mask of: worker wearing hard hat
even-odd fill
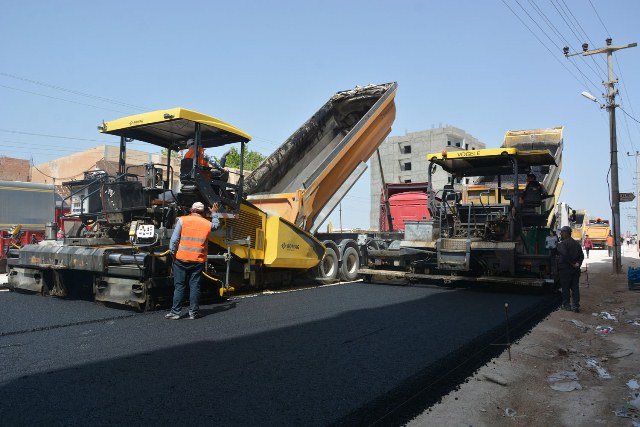
[[[614,242],[613,237],[611,233],[608,234],[606,241],[608,252],[608,256],[613,256],[613,250]]]
[[[210,209],[211,222],[203,217],[205,206],[200,202],[195,202],[192,206],[190,215],[180,217],[177,222],[169,244],[169,248],[175,259],[173,264],[174,288],[173,304],[170,312],[165,317],[172,320],[180,319],[182,300],[187,282],[190,288],[189,297],[189,319],[195,319],[199,317],[200,280],[208,252],[208,237],[211,231],[219,227],[218,204],[214,203]]]
[[[225,167],[226,159],[229,153],[228,151],[222,156],[219,163],[214,159],[209,159],[205,158],[203,147],[198,147],[198,165],[205,169],[205,176],[226,182],[228,179],[229,172]],[[195,148],[194,150],[195,143],[193,138],[191,138],[186,141],[187,150],[183,158],[181,165],[181,175],[187,175],[193,166],[193,161],[195,154]],[[213,174],[210,172],[209,165],[215,170]]]
[[[184,156],[185,159],[193,159],[195,154],[194,145],[194,138],[188,139],[186,144],[187,146],[187,150]],[[198,164],[205,167],[208,166],[208,162],[204,155],[204,149],[201,147],[199,147],[198,152]]]
[[[560,230],[560,241],[557,246],[557,251],[559,255],[558,266],[558,271],[562,293],[562,309],[579,312],[580,303],[579,282],[581,271],[581,265],[584,260],[584,255],[580,244],[571,237],[572,229],[568,226],[563,226]]]

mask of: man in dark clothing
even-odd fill
[[[520,203],[526,205],[540,205],[541,201],[546,197],[546,191],[544,187],[537,179],[536,175],[530,172],[527,176],[527,180],[526,185],[523,191],[520,196]]]
[[[571,228],[568,226],[563,226],[560,231],[560,242],[557,246],[557,251],[559,255],[558,268],[559,277],[562,291],[562,303],[563,309],[579,312],[580,299],[579,288],[579,280],[581,272],[580,268],[584,259],[584,255],[580,244],[571,237]]]
[[[540,189],[542,193],[546,194],[546,190],[545,190],[543,185],[538,181],[536,175],[532,173],[528,173],[530,174],[527,174],[527,182],[525,188],[525,190],[530,187],[535,188],[540,188]]]

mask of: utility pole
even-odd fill
[[[392,217],[390,210],[389,197],[388,193],[388,189],[385,182],[380,153],[378,148],[376,151],[380,172],[383,193],[384,197],[385,211],[387,217],[388,231],[392,232],[394,231]],[[380,219],[378,223],[381,223]]]
[[[616,106],[615,102],[615,98],[617,91],[613,85],[618,81],[614,78],[613,65],[613,52],[623,49],[636,47],[638,43],[633,43],[625,45],[612,46],[612,38],[606,38],[606,47],[590,50],[589,51],[587,42],[582,44],[583,52],[570,55],[568,46],[564,48],[563,51],[566,57],[577,55],[588,56],[598,54],[606,54],[608,66],[608,81],[601,83],[609,88],[606,95],[602,94],[607,98],[606,110],[609,112],[610,120],[610,157],[611,179],[611,205],[613,220],[613,272],[617,274],[621,274],[621,252],[620,229],[619,187],[618,174],[618,157],[615,110]]]
[[[627,153],[628,157],[629,156],[635,157],[635,183],[636,189],[635,193],[636,199],[636,212],[635,217],[636,233],[640,235],[640,176],[638,175],[639,171],[638,165],[639,163],[640,151],[636,151],[635,154]]]

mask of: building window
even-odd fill
[[[411,179],[406,179],[405,178],[404,183],[411,183]]]
[[[450,140],[447,141],[447,146],[451,146],[452,144]]]
[[[448,176],[447,181],[447,183],[450,183],[448,184],[452,183],[452,176]]]
[[[412,152],[411,149],[411,145],[406,145],[402,147],[402,154],[410,154]]]
[[[471,147],[471,150],[475,150],[475,147]]]
[[[469,145],[467,144],[465,144],[465,150],[468,150],[469,149]]]
[[[459,142],[458,141],[455,145],[457,146],[455,147],[461,147],[461,143]]]
[[[411,171],[411,162],[405,162],[403,166],[403,170],[406,171]]]

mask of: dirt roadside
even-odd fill
[[[612,274],[611,257],[607,257],[607,251],[591,251],[590,259],[586,259],[581,278],[581,313],[576,313],[559,310],[553,312],[524,337],[511,347],[511,361],[506,350],[499,356],[477,371],[469,380],[408,424],[412,427],[421,426],[598,426],[640,426],[640,411],[627,402],[633,400],[632,391],[627,382],[634,379],[640,382],[640,291],[628,290],[627,268],[640,266],[640,259],[635,247],[624,245],[623,250],[623,275]],[[597,326],[612,327],[613,331],[607,334],[597,333]],[[550,382],[549,376],[559,373],[559,379]],[[616,319],[605,319],[607,313]],[[571,391],[555,390],[577,388]],[[627,417],[615,415],[617,411]]]

